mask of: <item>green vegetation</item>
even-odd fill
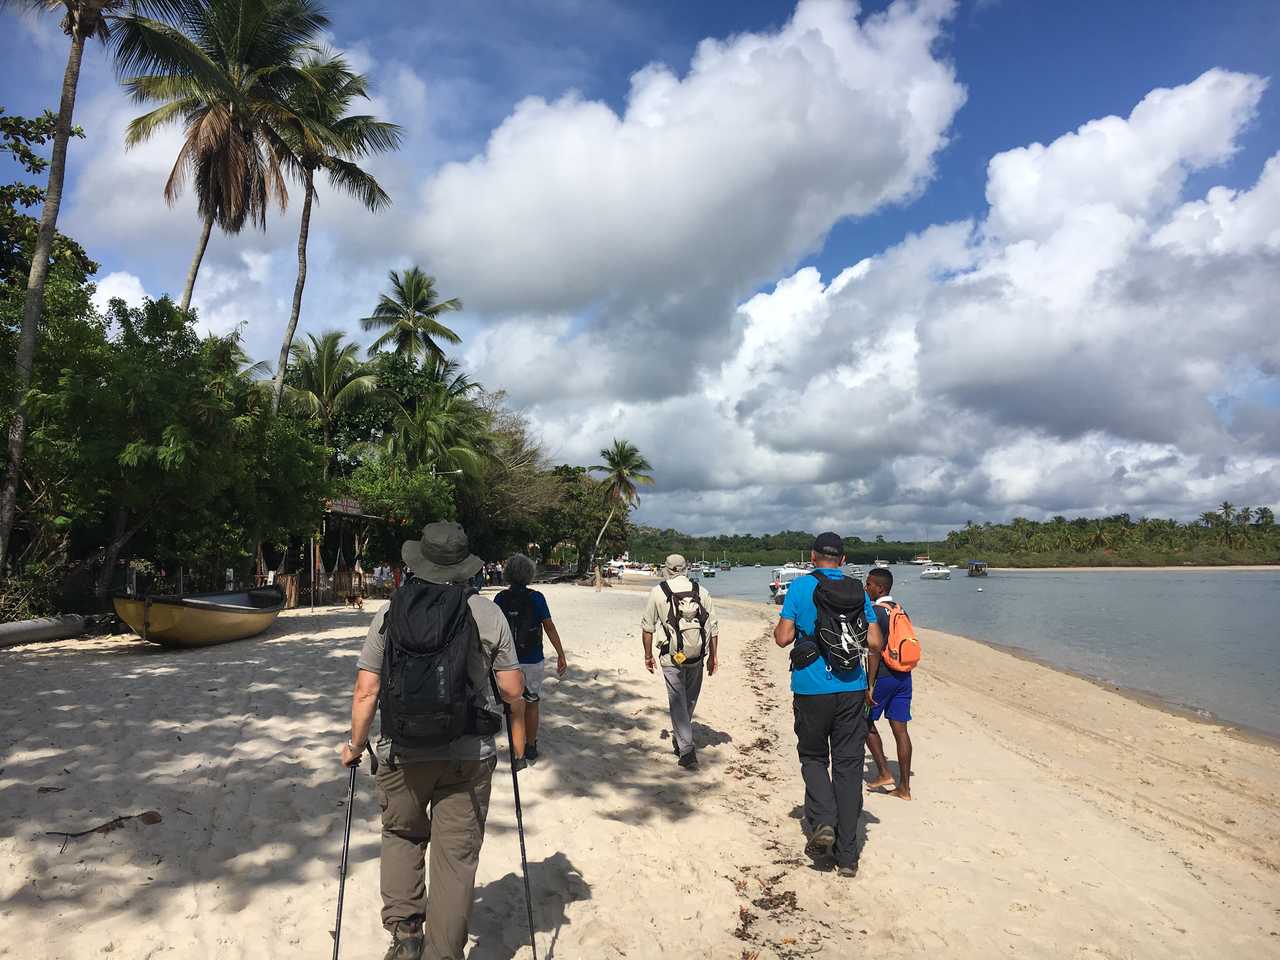
[[[172,119],[184,120],[188,133],[169,184],[170,196],[188,176],[194,178],[205,229],[183,293],[188,301],[212,222],[233,233],[247,222],[263,222],[271,199],[284,200],[283,174],[294,173],[307,187],[299,236],[299,275],[283,346],[292,362],[275,371],[245,356],[239,331],[227,337],[200,336],[194,313],[166,297],[131,307],[116,299],[101,313],[93,305],[95,264],[73,240],[56,234],[42,245],[42,225],[22,211],[47,200],[47,191],[22,179],[0,188],[0,389],[19,401],[0,410],[0,426],[12,434],[3,468],[15,519],[0,543],[0,620],[64,610],[103,610],[129,568],[149,576],[154,589],[220,589],[228,571],[242,584],[267,570],[306,573],[311,538],[317,538],[323,565],[398,562],[401,542],[433,520],[457,518],[468,527],[475,551],[492,560],[519,549],[584,573],[594,549],[624,550],[637,486],[652,482],[647,461],[630,442],[616,440],[597,469],[549,462],[522,416],[459,370],[443,349],[460,338],[438,319],[462,301],[438,298],[432,278],[417,267],[391,274],[392,293],[380,295],[371,317],[347,319],[375,333],[372,345],[333,331],[292,339],[301,304],[310,203],[316,170],[375,209],[389,199],[350,160],[399,142],[396,126],[345,112],[366,84],[337,58],[319,57],[303,42],[323,16],[309,2],[190,2],[153,8],[202,16],[198,45],[168,22],[112,13],[121,72],[145,71],[125,82],[137,99],[162,103],[132,128],[138,139]],[[30,176],[49,166],[37,149],[58,137],[60,119],[48,113],[31,120],[0,113],[0,148]],[[38,340],[31,336],[31,365],[21,363],[28,334],[30,258],[45,249]],[[276,47],[250,35],[274,18],[297,17],[294,46]],[[282,62],[254,78],[224,76],[234,55],[260,59],[269,54]],[[244,36],[227,33],[241,6],[253,14]],[[12,440],[20,421],[22,448],[16,457]]]
[[[994,566],[1019,567],[1213,565],[1280,563],[1280,530],[1270,507],[1241,508],[1224,501],[1218,511],[1204,512],[1197,520],[1184,523],[1169,519],[1142,518],[1135,520],[1125,513],[1103,518],[1067,518],[1059,516],[1043,523],[1018,517],[1006,524],[968,523],[939,542],[865,542],[856,537],[845,537],[848,560],[864,565],[878,559],[901,563],[923,552],[938,562],[963,564],[970,559],[982,559]],[[775,565],[808,557],[814,533],[790,530],[770,535],[727,535],[694,537],[675,530],[637,526],[626,543],[633,559],[655,561],[674,551],[691,558],[720,559],[726,555],[733,563]]]
[[[808,560],[815,534],[811,532],[791,531],[762,535],[723,535],[696,537],[674,530],[637,526],[628,541],[628,548],[632,557],[643,561],[656,561],[673,552],[679,553],[691,560],[705,558],[709,561],[725,558],[736,564],[760,564],[764,566],[777,566],[789,561]],[[868,564],[878,559],[901,562],[937,546],[926,542],[890,542],[880,538],[873,542],[866,542],[855,536],[845,536],[847,554],[850,562]]]
[[[1204,512],[1197,520],[1184,523],[1171,519],[1145,518],[1133,519],[1127,513],[1101,518],[1066,518],[1059,515],[1044,523],[1017,517],[1007,524],[969,524],[948,534],[944,545],[934,549],[935,558],[954,563],[977,557],[997,566],[1126,566],[1259,564],[1280,563],[1280,531],[1270,507],[1241,508],[1224,501],[1218,511]]]

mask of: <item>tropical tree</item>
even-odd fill
[[[286,395],[296,408],[320,424],[326,449],[331,448],[334,419],[342,412],[377,390],[377,379],[360,360],[358,345],[352,342],[343,343],[343,333],[332,331],[318,336],[308,334],[306,340],[292,346],[294,384],[286,385]],[[324,470],[327,478],[333,456],[331,450]]]
[[[65,179],[67,146],[73,132],[72,121],[85,42],[92,37],[105,41],[110,33],[108,16],[113,9],[124,6],[123,0],[0,0],[0,8],[18,6],[28,9],[62,13],[61,27],[70,40],[53,140],[53,146],[28,278],[19,341],[17,345],[14,410],[9,429],[5,481],[0,496],[0,573],[5,569],[15,514],[19,477],[22,470],[28,419],[26,400],[43,312],[45,292]]]
[[[443,313],[462,309],[461,299],[439,300],[434,279],[415,266],[400,273],[394,270],[390,271],[391,294],[383,293],[372,314],[360,320],[363,329],[367,331],[379,330],[383,331],[369,348],[370,356],[394,344],[395,353],[441,359],[444,354],[437,341],[442,340],[455,345],[462,339],[455,332],[441,323],[439,317]]]
[[[353,162],[372,153],[394,149],[401,141],[400,127],[367,115],[347,115],[347,110],[354,98],[367,98],[367,78],[351,71],[343,57],[315,54],[301,64],[302,82],[296,85],[288,100],[289,112],[279,131],[292,152],[288,163],[303,184],[305,190],[298,239],[298,269],[290,316],[281,348],[276,372],[272,410],[277,410],[282,394],[289,355],[299,317],[307,269],[307,249],[311,211],[315,193],[315,173],[323,168],[332,187],[358,198],[373,213],[388,205],[391,200],[375,179]]]
[[[609,504],[610,509],[593,548],[590,565],[594,565],[600,542],[614,515],[619,509],[626,510],[639,501],[638,487],[652,485],[655,479],[646,472],[653,468],[633,443],[615,438],[610,447],[601,449],[600,454],[605,463],[588,468],[592,472],[604,474],[600,482],[605,501]]]
[[[282,130],[299,121],[290,110],[298,88],[314,81],[298,65],[299,56],[330,22],[313,0],[171,0],[169,14],[163,21],[136,13],[121,18],[115,35],[117,69],[130,96],[138,103],[156,103],[160,106],[130,122],[125,140],[129,147],[142,143],[167,124],[182,121],[185,137],[163,191],[167,203],[174,203],[191,177],[203,228],[187,276],[180,307],[187,310],[214,222],[227,234],[238,234],[249,221],[265,230],[267,212],[273,201],[283,212],[288,198],[283,169],[293,157]]]
[[[412,408],[403,408],[398,416],[390,445],[392,453],[400,458],[412,469],[422,466],[431,466],[440,472],[456,471],[473,480],[481,476],[486,458],[493,448],[489,415],[457,388],[458,384],[456,379],[436,382],[420,395]]]

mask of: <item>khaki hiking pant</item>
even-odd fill
[[[402,921],[425,921],[425,947],[422,960],[462,960],[467,943],[476,874],[489,803],[492,776],[497,760],[493,758],[470,761],[446,760],[381,766],[376,778],[383,823],[381,863],[382,922],[389,931]],[[429,846],[429,887],[424,876]]]

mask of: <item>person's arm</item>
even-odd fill
[[[648,597],[641,624],[645,667],[651,674],[655,672],[655,660],[653,652],[653,633],[661,614],[655,594],[661,594],[660,588],[653,588]]]
[[[525,687],[523,670],[517,669],[502,669],[493,671],[499,695],[504,702],[512,706],[513,712],[523,706],[523,694]]]
[[[704,593],[704,603],[708,616],[706,627],[708,632],[708,649],[709,661],[707,667],[708,676],[714,676],[718,668],[718,620],[710,593]]]
[[[796,639],[796,629],[794,620],[781,616],[774,630],[774,639],[776,644],[781,648],[785,648],[791,645]]]
[[[642,629],[642,640],[644,651],[644,661],[646,669],[652,674],[655,670],[655,662],[652,645],[653,635],[652,631],[647,629]]]
[[[866,699],[869,707],[875,705],[874,696],[874,688],[879,664],[881,660],[883,648],[883,635],[879,625],[878,617],[874,617],[869,621],[867,638],[868,650],[867,686]]]
[[[552,618],[549,616],[542,621],[543,627],[557,655],[557,674],[563,676],[567,669],[567,663],[562,643]]]
[[[351,730],[349,743],[342,746],[342,763],[347,766],[357,766],[368,741],[373,718],[377,708],[378,695],[380,688],[380,675],[371,671],[358,669],[353,693],[351,715]]]

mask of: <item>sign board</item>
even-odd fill
[[[326,501],[326,510],[331,513],[358,516],[363,516],[364,512],[362,506],[358,501],[348,498],[341,498]]]

